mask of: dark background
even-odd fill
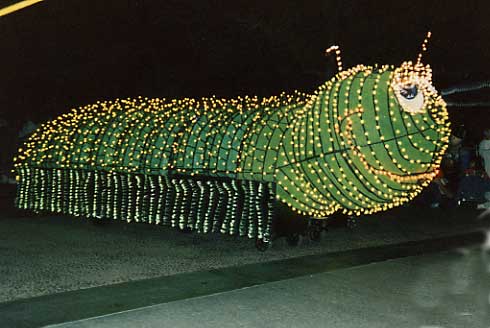
[[[261,1],[135,0],[46,0],[33,6],[0,18],[0,116],[21,124],[28,119],[41,122],[79,106],[101,100],[142,95],[150,97],[196,97],[213,95],[228,97],[247,94],[265,96],[296,89],[310,93],[337,71],[334,60],[323,55],[326,48],[334,43],[341,46],[344,68],[359,64],[399,64],[405,60],[415,60],[427,31],[432,30],[433,36],[423,61],[433,66],[435,87],[440,90],[450,86],[490,79],[490,53],[488,45],[490,34],[490,1],[447,1],[328,0],[296,1],[274,0]],[[465,123],[478,140],[481,129],[490,124],[488,107],[475,108],[450,108],[451,118],[455,124]],[[454,96],[450,100],[490,100],[487,90]]]

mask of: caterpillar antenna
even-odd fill
[[[417,65],[420,65],[422,59],[423,53],[427,51],[427,46],[432,34],[431,31],[428,31],[426,36],[422,44],[422,48],[421,51],[418,56],[417,61]]]
[[[342,65],[341,54],[339,46],[335,45],[332,46],[325,50],[325,55],[327,56],[329,55],[333,52],[335,52],[336,57],[336,61],[339,73],[340,72],[341,72],[343,68]]]

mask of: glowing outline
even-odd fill
[[[0,9],[0,17],[3,16],[7,15],[14,12],[43,1],[44,0],[24,0],[9,6]]]

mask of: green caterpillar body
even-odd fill
[[[171,100],[141,98],[101,102],[75,110],[45,124],[34,133],[17,156],[16,167],[19,182],[17,206],[23,208],[44,209],[88,216],[116,218],[161,223],[203,231],[218,231],[268,239],[276,201],[281,201],[300,214],[321,218],[339,210],[347,214],[375,213],[409,201],[435,176],[449,137],[449,125],[444,102],[432,87],[430,67],[408,62],[398,68],[357,66],[339,74],[310,95],[301,93],[261,99],[250,97],[227,100],[215,98]]]

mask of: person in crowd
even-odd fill
[[[481,184],[482,186],[479,190],[481,195],[480,199],[480,203],[477,205],[477,209],[490,209],[490,129],[485,129],[483,133],[483,140],[479,143],[477,153],[481,160],[481,164],[484,169],[482,174],[484,178]]]
[[[441,203],[446,203],[453,198],[453,194],[448,185],[449,181],[445,178],[442,170],[440,170],[438,174],[425,190],[422,196],[422,202],[428,204],[432,208],[439,208],[441,205]]]
[[[19,132],[18,136],[20,140],[25,140],[30,134],[36,130],[37,126],[33,121],[29,120],[23,124],[23,125],[20,131]]]
[[[466,202],[478,202],[478,203],[486,201],[485,194],[490,191],[490,180],[479,164],[479,161],[475,159],[472,159],[469,168],[465,171],[463,176],[460,181],[456,195],[456,199],[459,204]]]
[[[462,181],[464,180],[465,174],[473,164],[471,164],[472,156],[474,152],[465,142],[467,132],[464,126],[460,125],[453,129],[450,140],[448,149],[444,155],[441,164],[440,170],[438,174],[424,192],[421,198],[425,204],[429,204],[431,208],[436,208],[443,204],[446,206],[453,206],[460,203],[461,200],[465,198],[466,187],[472,183],[465,183],[462,190],[460,190]]]
[[[445,177],[450,180],[452,180],[451,183],[457,183],[457,181],[469,167],[472,155],[471,149],[464,143],[467,132],[464,126],[460,125],[453,129],[452,133],[450,137],[450,141],[448,149],[445,154],[443,158],[442,168],[443,168]]]
[[[2,146],[0,149],[0,183],[3,184],[10,183],[8,184],[16,183],[11,174],[12,164],[12,158],[14,155],[16,148],[15,124],[12,120],[5,118],[0,118],[0,140],[2,140]]]
[[[481,158],[483,162],[484,169],[488,177],[490,177],[490,129],[486,129],[483,133],[484,137],[482,141],[479,143],[478,150],[478,154]]]

